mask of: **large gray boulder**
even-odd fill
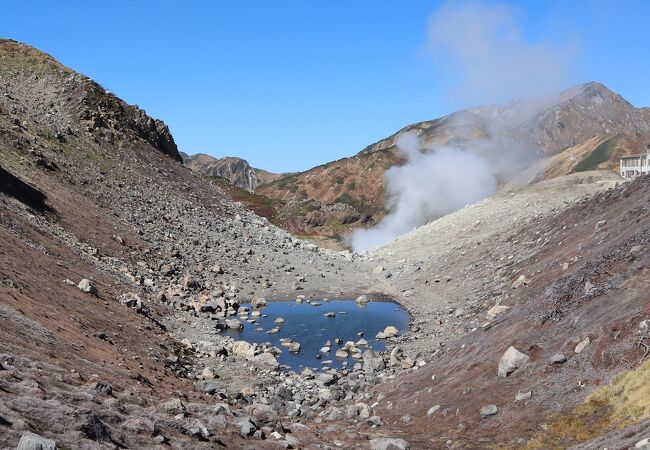
[[[516,370],[521,367],[529,360],[529,356],[519,351],[515,347],[511,346],[506,351],[502,356],[499,362],[498,367],[498,377],[506,378],[506,377]]]
[[[402,439],[396,438],[378,438],[370,440],[370,448],[373,450],[410,450],[410,446],[408,442]]]
[[[270,353],[266,352],[255,356],[250,359],[251,363],[259,367],[266,368],[272,370],[277,370],[279,367],[279,363],[274,355]]]
[[[17,447],[16,450],[56,450],[56,443],[54,440],[48,439],[34,433],[27,432],[22,435]]]

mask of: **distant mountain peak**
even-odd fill
[[[202,153],[198,153],[190,156],[186,154],[183,156],[184,164],[191,169],[208,176],[218,176],[227,179],[233,185],[247,190],[252,192],[258,185],[277,179],[280,175],[272,173],[252,167],[246,160],[238,157],[227,156],[218,158]]]

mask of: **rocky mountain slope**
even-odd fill
[[[282,175],[269,172],[251,167],[247,161],[241,158],[231,157],[215,158],[209,155],[203,154],[195,154],[193,155],[183,155],[183,161],[186,166],[204,175],[221,177],[229,181],[235,186],[252,192],[255,188],[261,184],[271,182],[280,177]]]
[[[361,215],[373,216],[375,221],[383,216],[385,201],[384,172],[390,167],[404,162],[396,146],[397,139],[406,132],[419,136],[423,149],[448,144],[469,148],[482,141],[489,140],[501,151],[505,148],[516,149],[507,153],[511,159],[518,154],[525,155],[524,163],[515,170],[524,172],[516,178],[518,186],[534,181],[573,172],[617,166],[619,155],[642,152],[650,138],[649,108],[637,108],[599,83],[592,82],[568,89],[555,97],[500,106],[487,106],[460,111],[438,119],[409,125],[389,137],[369,146],[354,156],[335,161],[259,186],[255,193],[283,201],[311,199],[326,204],[335,202],[350,204]],[[512,163],[505,161],[503,166],[511,167]],[[502,184],[511,179],[511,172]],[[601,146],[608,139],[610,144]]]
[[[132,108],[42,52],[5,39],[0,45],[0,448],[54,448],[129,448],[341,448],[345,449],[516,448],[626,448],[648,437],[648,276],[649,178],[626,183],[609,171],[588,171],[558,177],[505,192],[423,226],[366,256],[330,251],[296,238],[232,200],[234,186],[199,175],[180,164],[165,125]],[[366,352],[353,367],[296,373],[278,367],[275,347],[234,340],[221,332],[254,318],[239,302],[282,299],[354,298],[359,294],[389,296],[401,302],[414,316],[409,330],[388,339],[386,353]],[[90,121],[84,109],[103,119]]]
[[[274,419],[254,419],[247,410],[255,403],[261,414],[270,414],[256,380],[269,379],[262,385],[273,390],[279,375],[272,365],[252,375],[244,357],[232,355],[232,339],[220,335],[218,327],[229,323],[205,311],[226,311],[218,304],[233,305],[258,295],[283,298],[297,294],[334,297],[367,289],[370,283],[350,254],[333,253],[294,238],[230,200],[216,184],[208,182],[183,166],[164,125],[122,102],[86,78],[58,64],[51,57],[24,45],[0,40],[0,166],[2,170],[0,201],[0,391],[0,448],[13,447],[28,430],[56,440],[59,446],[90,448],[118,446],[148,448],[167,442],[174,448],[211,448],[219,442],[230,445],[250,436],[260,439],[279,429],[284,437],[290,422],[279,428]],[[218,372],[221,381],[195,388],[207,365]],[[212,410],[219,401],[228,405],[222,412]],[[259,442],[257,448],[276,447],[280,444]],[[252,391],[241,397],[244,386]]]

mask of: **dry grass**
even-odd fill
[[[613,378],[609,386],[599,389],[593,393],[581,404],[572,409],[568,414],[554,414],[540,433],[527,443],[525,449],[566,448],[574,444],[592,439],[607,432],[637,423],[650,417],[650,360],[633,370],[624,372]]]

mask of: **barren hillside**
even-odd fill
[[[0,448],[305,448],[309,449],[554,448],[626,448],[646,437],[650,407],[647,397],[650,299],[648,295],[649,177],[626,183],[611,171],[594,170],[564,175],[566,161],[555,161],[553,178],[502,193],[423,226],[366,255],[326,250],[292,235],[249,210],[276,207],[241,189],[185,168],[167,127],[36,49],[7,39],[0,41]],[[251,343],[224,333],[250,325],[264,313],[241,306],[248,301],[296,300],[316,309],[323,298],[358,298],[359,303],[392,297],[412,313],[412,322],[402,330],[330,345],[357,352],[352,365],[295,372],[277,362],[281,349],[269,343]],[[593,153],[588,169],[608,164],[597,155],[623,152],[624,135],[610,141],[599,136],[572,151],[576,160]],[[323,202],[304,212],[317,222],[328,212],[343,221],[364,220],[357,211]],[[360,348],[364,340],[386,342],[386,350],[378,353]],[[368,153],[375,159],[396,153],[378,148]]]

